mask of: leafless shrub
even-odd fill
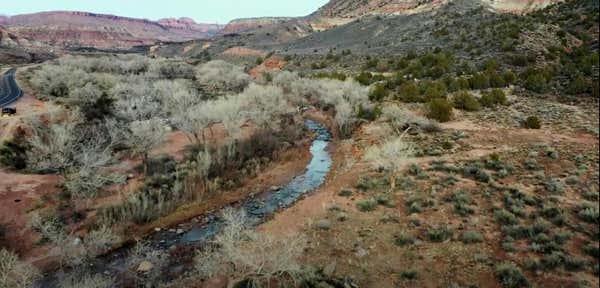
[[[406,163],[410,157],[414,154],[413,145],[405,140],[402,136],[395,137],[387,141],[380,145],[370,147],[365,154],[365,160],[369,161],[376,169],[383,168],[389,171],[391,189],[395,189],[396,176],[399,171]]]
[[[70,192],[72,196],[81,197],[94,197],[101,188],[109,185],[121,183],[125,182],[125,177],[122,175],[101,172],[101,168],[107,166],[113,158],[111,154],[111,147],[109,146],[103,148],[101,142],[95,141],[81,144],[76,147],[75,163],[77,163],[65,176],[64,186],[66,190]]]
[[[54,255],[58,256],[61,266],[65,265],[69,266],[82,264],[85,258],[85,252],[81,243],[81,241],[69,235],[65,230],[62,224],[54,217],[42,217],[38,214],[34,214],[30,221],[30,227],[35,231],[41,234],[43,238],[49,241],[54,246],[52,252]]]
[[[243,70],[243,68],[226,62],[221,60],[214,60],[200,66],[196,71],[196,78],[200,84],[215,90],[227,90],[240,92],[251,82],[251,78]]]
[[[106,288],[111,287],[115,280],[113,277],[106,276],[101,274],[89,275],[79,275],[78,273],[74,273],[65,277],[61,279],[58,285],[61,288]]]
[[[28,120],[33,135],[27,140],[30,148],[27,152],[28,167],[39,172],[60,172],[65,178],[65,188],[74,195],[87,197],[94,196],[99,189],[109,184],[119,183],[123,180],[123,176],[101,173],[100,169],[108,165],[112,159],[112,137],[105,137],[102,131],[98,130],[105,127],[88,127],[90,135],[94,137],[86,137],[78,127],[82,121],[79,113],[73,112],[59,122],[51,112],[50,123],[46,124],[36,117]]]
[[[255,84],[251,84],[246,90],[236,97],[241,103],[242,107],[240,112],[249,120],[262,127],[268,127],[272,128],[277,127],[281,115],[291,112],[290,107],[281,89],[273,86],[260,86]]]
[[[57,123],[55,123],[51,112],[50,123],[46,124],[36,118],[27,119],[29,126],[32,127],[32,134],[28,141],[30,148],[27,153],[27,163],[30,168],[36,171],[43,172],[62,172],[72,166],[75,148],[77,144],[77,137],[74,132],[76,127],[81,120],[81,118],[78,113],[72,113],[67,120]]]
[[[198,254],[195,260],[197,270],[200,276],[208,278],[217,275],[226,275],[241,279],[248,279],[257,283],[268,282],[268,279],[290,277],[294,279],[303,273],[303,268],[298,259],[306,246],[306,241],[304,237],[295,235],[291,236],[272,236],[259,233],[246,227],[246,218],[243,212],[228,209],[222,213],[227,225],[214,241],[215,249],[211,251],[205,251]]]
[[[428,132],[432,131],[436,131],[440,129],[438,123],[432,120],[413,114],[407,110],[402,108],[397,105],[386,105],[382,110],[382,115],[387,122],[388,122],[398,135],[408,129],[415,129],[422,130]]]
[[[162,116],[162,105],[161,101],[154,92],[151,85],[142,77],[136,76],[131,76],[121,82],[115,85],[111,92],[117,100],[116,105],[116,109],[119,116],[129,121],[140,121]]]
[[[83,70],[89,73],[100,73],[123,74],[139,74],[147,71],[151,61],[150,58],[138,55],[119,55],[117,56],[105,56],[95,57],[73,56],[67,56],[60,59],[57,63],[59,65]]]
[[[368,88],[361,86],[353,80],[342,81],[326,79],[306,79],[298,77],[295,73],[287,72],[282,72],[274,77],[273,84],[282,88],[284,92],[293,95],[292,103],[299,104],[303,102],[297,99],[307,99],[311,102],[323,107],[331,106],[335,108],[336,114],[335,119],[342,135],[348,136],[359,121],[359,114],[360,110],[368,110],[373,107],[368,98]]]
[[[164,141],[166,136],[166,128],[162,121],[154,118],[149,120],[130,122],[129,127],[131,133],[127,140],[128,143],[134,152],[134,154],[143,156],[144,162],[145,164],[147,161],[149,152]]]
[[[34,89],[39,93],[42,98],[53,98],[68,97],[72,89],[76,87],[82,87],[91,81],[91,77],[83,70],[66,66],[50,65],[43,65],[31,78],[30,82]]]
[[[68,233],[56,218],[48,217],[43,218],[38,214],[34,214],[31,219],[30,226],[33,230],[39,233],[54,246],[52,251],[59,259],[62,266],[76,267],[95,257],[104,253],[120,241],[120,237],[113,232],[108,227],[104,226],[97,230],[91,231],[87,237],[83,240]]]
[[[158,60],[151,61],[148,71],[147,75],[153,78],[158,79],[168,79],[170,80],[182,78],[183,79],[192,79],[194,76],[194,69],[191,65],[181,61],[175,61],[163,59]]]
[[[17,255],[1,247],[0,252],[0,288],[23,288],[34,287],[35,283],[40,276],[40,274],[35,267],[27,263],[20,261]]]
[[[87,253],[89,257],[95,257],[101,255],[112,248],[113,246],[121,241],[121,238],[117,235],[110,229],[106,226],[102,226],[97,230],[91,231],[84,240],[84,246]]]

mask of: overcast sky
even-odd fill
[[[155,20],[162,18],[175,17],[189,17],[199,22],[224,24],[235,18],[240,18],[270,16],[304,16],[310,14],[329,1],[327,0],[159,0],[35,0],[0,0],[0,15],[12,15],[55,10],[71,10],[110,14]]]

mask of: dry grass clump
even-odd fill
[[[21,288],[32,287],[40,276],[40,273],[34,267],[27,263],[20,261],[17,255],[3,248],[0,251],[0,288]]]
[[[65,228],[56,217],[51,216],[47,217],[43,217],[38,214],[34,214],[31,219],[30,226],[33,230],[41,234],[44,240],[50,242],[54,247],[52,253],[56,255],[59,259],[61,266],[74,267],[80,266],[87,261],[100,255],[111,249],[115,244],[121,241],[120,237],[113,232],[110,228],[103,226],[96,230],[91,231],[84,239],[77,237],[68,233]]]

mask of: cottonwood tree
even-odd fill
[[[401,136],[397,136],[387,141],[380,145],[373,146],[368,149],[365,154],[365,160],[369,161],[376,169],[383,168],[388,171],[390,185],[392,190],[395,189],[396,181],[396,177],[400,170],[406,163],[408,159],[414,155],[414,149],[412,144],[408,142]]]
[[[274,86],[262,86],[255,84],[250,84],[250,86],[239,95],[237,97],[242,107],[241,107],[240,113],[249,120],[261,127],[265,127],[274,128],[279,122],[280,116],[292,111],[283,93],[282,89]]]
[[[199,94],[194,90],[190,88],[192,85],[191,81],[182,79],[177,79],[172,81],[164,80],[156,81],[152,86],[154,97],[164,105],[164,108],[169,115],[174,115],[185,111],[185,109],[195,105],[202,101],[202,95]]]
[[[82,87],[87,83],[92,81],[91,76],[82,69],[65,66],[51,65],[43,65],[32,77],[30,81],[33,87],[37,91],[41,94],[42,97],[60,98],[69,96],[70,92],[77,87]]]
[[[199,104],[193,106],[183,107],[180,113],[173,114],[172,123],[175,127],[181,131],[185,132],[187,136],[190,141],[195,143],[198,145],[205,141],[204,131],[211,123],[213,117],[205,113],[208,112],[205,105]]]
[[[75,111],[66,115],[58,122],[57,112],[51,112],[47,125],[37,117],[26,120],[31,128],[31,136],[27,140],[30,148],[27,152],[28,167],[39,172],[45,172],[60,173],[65,179],[64,185],[66,190],[75,196],[82,196],[86,197],[95,196],[97,191],[106,185],[123,182],[123,177],[111,174],[102,173],[101,168],[106,167],[112,160],[113,137],[106,137],[105,127],[93,126],[86,126],[86,130],[80,128],[81,118],[79,112]]]
[[[131,134],[128,138],[128,143],[135,155],[142,156],[144,164],[145,172],[147,171],[148,157],[150,151],[165,140],[166,132],[165,126],[160,119],[152,118],[153,119],[138,121],[134,121],[129,124],[129,127]]]
[[[212,251],[199,252],[195,259],[196,269],[202,277],[212,277],[218,275],[226,275],[238,279],[248,279],[253,280],[255,284],[264,284],[277,277],[291,277],[296,279],[304,272],[303,267],[298,260],[306,246],[306,239],[300,235],[280,236],[265,235],[247,227],[248,222],[244,212],[228,209],[222,214],[225,221],[225,227],[221,233],[215,237],[213,244],[217,248]]]
[[[127,81],[122,83],[118,83],[112,90],[112,93],[117,100],[116,104],[116,108],[119,116],[129,121],[138,121],[147,120],[155,117],[162,116],[162,103],[156,96],[151,86],[141,77],[129,77]]]
[[[352,107],[351,107],[349,103],[345,102],[340,102],[336,107],[335,121],[338,125],[340,133],[345,136],[350,135],[354,126],[358,119],[357,119]]]
[[[202,85],[214,90],[227,90],[239,92],[243,90],[251,81],[251,79],[249,75],[245,73],[243,68],[221,60],[215,60],[206,63],[197,68],[196,73],[196,80]]]
[[[102,173],[100,169],[107,166],[112,160],[112,144],[102,143],[99,138],[95,141],[88,141],[78,146],[75,157],[75,165],[65,177],[64,187],[74,196],[81,197],[94,197],[101,188],[112,184],[123,183],[126,178],[122,175],[107,173]]]
[[[241,127],[248,118],[244,115],[247,111],[243,111],[243,104],[239,96],[240,95],[229,95],[231,96],[222,97],[215,100],[205,102],[200,108],[198,113],[205,115],[204,117],[207,117],[209,124],[221,123],[225,127],[230,137],[237,138],[241,131]]]
[[[37,117],[25,119],[31,129],[31,137],[27,138],[30,148],[27,152],[27,163],[30,168],[39,172],[58,172],[63,173],[74,164],[74,152],[78,143],[78,137],[74,132],[81,119],[80,114],[76,112],[71,113],[65,120],[59,123],[55,122],[57,117],[57,112],[49,112],[49,124],[46,124]]]
[[[273,84],[282,88],[284,92],[292,95],[295,97],[288,97],[292,103],[298,105],[303,103],[297,99],[306,99],[310,102],[322,107],[331,106],[335,108],[336,114],[335,119],[342,135],[348,136],[358,122],[358,113],[361,109],[364,111],[372,110],[374,106],[370,101],[368,97],[369,91],[367,87],[363,87],[352,79],[344,81],[325,79],[307,79],[299,77],[296,73],[286,72],[281,72],[273,77]]]

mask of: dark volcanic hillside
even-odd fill
[[[46,12],[13,16],[3,20],[5,25],[10,32],[22,38],[41,42],[53,45],[65,47],[123,48],[128,48],[138,45],[146,45],[161,41],[184,41],[209,37],[217,33],[223,27],[212,24],[198,24],[190,19],[164,19],[157,22],[148,20],[82,12],[55,11],[57,12]]]

